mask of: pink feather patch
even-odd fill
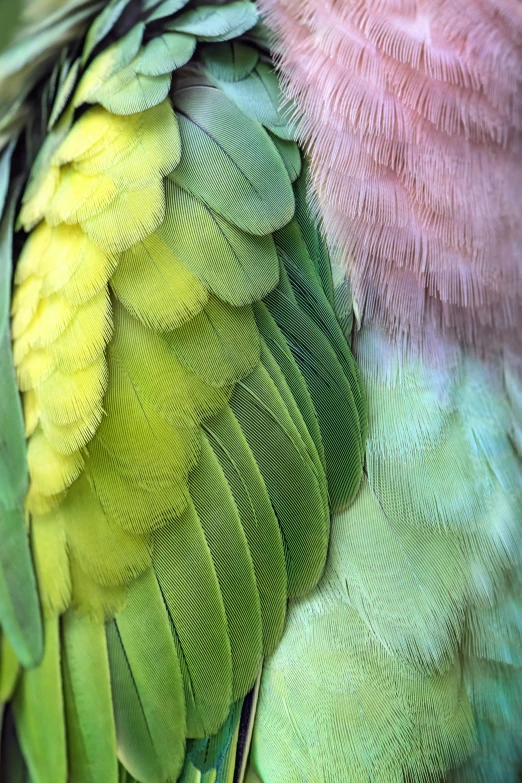
[[[419,344],[427,334],[440,333],[482,346],[512,342],[522,322],[522,2],[518,0],[259,0],[276,38],[276,52],[287,96],[295,100],[299,139],[311,156],[314,201],[331,244],[339,247],[351,276],[353,292],[363,317],[381,321],[391,332]]]

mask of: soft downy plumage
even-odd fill
[[[1,777],[10,783],[121,782],[158,783],[338,783],[349,781],[516,781],[520,756],[520,608],[522,399],[516,345],[519,284],[520,6],[498,2],[262,0],[290,104],[283,104],[263,28],[252,3],[140,0],[100,2],[37,0],[27,34],[2,57],[0,194],[7,196],[2,225],[2,432],[6,434],[0,454]],[[334,264],[307,206],[306,186],[325,234]]]

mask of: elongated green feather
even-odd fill
[[[232,697],[234,701],[244,695],[253,684],[261,663],[262,645],[261,610],[253,565],[246,538],[233,497],[220,465],[205,436],[203,436],[201,456],[197,466],[191,474],[189,484],[192,499],[211,553],[223,600],[226,616],[232,656]]]
[[[262,618],[263,651],[266,656],[272,652],[282,633],[287,604],[287,580],[283,545],[277,520],[264,481],[243,433],[231,409],[227,407],[205,424],[205,430],[232,492],[246,537],[254,568]]]
[[[21,407],[12,362],[9,327],[9,294],[11,282],[12,258],[12,231],[14,204],[10,203],[0,225],[0,394],[2,402],[0,409],[0,512],[0,621],[4,630],[8,634],[17,654],[24,665],[34,665],[42,656],[42,634],[35,580],[31,560],[23,504],[27,488],[27,466],[25,452],[25,441]],[[9,161],[12,150],[7,150],[2,157],[1,166],[0,194],[5,198],[9,173]]]
[[[63,629],[62,668],[68,748],[69,775],[80,783],[92,783],[102,780],[112,783],[117,781],[116,735],[113,716],[109,666],[104,623],[69,612],[64,617],[62,623]]]
[[[315,471],[315,467],[297,430],[273,382],[264,368],[259,367],[236,386],[231,399],[231,407],[242,428],[266,484],[270,498],[280,525],[287,563],[288,583],[288,592],[291,597],[300,594],[318,579],[324,564],[328,537],[329,516]],[[288,475],[295,477],[295,492],[289,497],[285,490]]]
[[[232,691],[232,664],[227,622],[223,601],[211,555],[199,520],[191,503],[183,515],[175,522],[155,534],[154,570],[171,620],[184,683],[188,734],[192,737],[203,737],[217,732],[228,714]]]
[[[185,721],[184,704],[180,670],[161,595],[152,571],[148,571],[132,588],[124,611],[107,628],[107,636],[119,755],[124,764],[138,779],[155,783],[177,774],[183,759],[183,731],[173,735],[169,727],[176,724],[182,729]],[[144,602],[148,608],[146,618],[140,615]],[[169,700],[163,698],[163,687],[168,688]],[[160,656],[163,663],[160,670],[155,657]],[[142,632],[138,633],[136,623],[140,623]]]
[[[13,703],[14,714],[19,742],[33,783],[67,783],[67,759],[63,696],[60,666],[60,652],[59,621],[56,616],[44,622],[44,655],[40,666],[26,672],[17,689]]]

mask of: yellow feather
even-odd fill
[[[144,188],[170,173],[179,163],[181,152],[181,144],[177,120],[169,101],[165,100],[156,106],[142,113],[140,124],[119,134],[110,145],[96,153],[74,162],[75,168],[86,175],[106,174],[121,188],[132,190]]]
[[[71,322],[61,335],[48,346],[47,350],[57,369],[64,373],[72,373],[82,369],[93,362],[103,353],[105,346],[110,339],[112,332],[112,319],[109,296],[105,287],[98,294],[84,304],[79,306]]]
[[[44,348],[61,334],[72,320],[77,309],[60,291],[47,297],[40,299],[34,316],[24,334],[28,338],[30,346],[35,349]]]
[[[41,383],[51,376],[56,366],[46,350],[29,350],[16,366],[16,374],[19,387],[22,392],[26,392],[37,387]],[[15,343],[15,351],[17,347],[17,343]]]
[[[65,533],[59,517],[53,511],[43,516],[33,515],[32,534],[32,546],[38,580],[40,598],[44,616],[48,618],[62,613],[70,603],[71,593],[71,583]]]
[[[74,452],[68,455],[59,454],[51,445],[41,429],[37,429],[28,442],[27,457],[30,476],[33,490],[46,496],[56,495],[66,490],[79,475],[83,468],[84,464],[83,458],[79,452]]]
[[[36,429],[40,420],[40,410],[37,397],[33,388],[23,394],[23,406],[25,429],[25,434],[28,439]]]
[[[180,261],[162,241],[157,234],[152,234],[123,253],[116,271],[111,280],[111,285],[116,295],[126,308],[149,328],[160,331],[168,331],[177,327],[200,311],[208,299],[208,293],[199,281]]]
[[[52,237],[52,230],[46,222],[42,221],[31,233],[28,237],[25,243],[16,266],[14,279],[16,286],[22,284],[30,275],[37,274],[43,258],[49,247]]]
[[[118,160],[127,154],[129,145],[136,143],[138,129],[143,121],[143,113],[127,116],[114,115],[98,104],[85,112],[80,119],[76,121],[52,159],[52,164],[58,166],[74,161],[78,162],[88,157],[106,152],[109,160]]]
[[[42,280],[31,273],[16,289],[13,296],[11,308],[12,322],[11,329],[12,337],[15,339],[19,338],[27,329],[35,315],[40,301],[42,284]]]
[[[47,296],[60,290],[62,294],[73,304],[79,304],[91,298],[105,286],[117,263],[114,255],[108,255],[93,244],[79,226],[62,224],[51,229],[51,238],[48,250],[42,257],[38,275],[42,277],[42,296]]]
[[[31,183],[23,197],[23,205],[20,213],[19,220],[25,231],[29,231],[38,223],[42,220],[51,201],[59,186],[61,173],[59,167],[55,166],[50,166],[38,179]]]
[[[46,417],[43,411],[40,415],[41,426],[50,442],[57,451],[64,454],[69,454],[84,447],[92,438],[96,432],[102,418],[103,412],[101,407],[91,410],[88,420],[79,419],[66,425],[58,425]]]
[[[36,387],[36,392],[40,406],[47,420],[59,425],[67,425],[80,419],[86,422],[97,419],[102,409],[103,396],[107,385],[107,365],[103,353],[90,365],[72,374],[67,374],[57,371]]]
[[[112,179],[103,174],[88,176],[76,170],[71,166],[66,166],[62,171],[62,177],[58,188],[45,213],[46,220],[52,227],[62,223],[74,224],[100,213],[115,199],[119,191],[117,186]]]
[[[165,199],[163,182],[159,181],[149,187],[141,190],[123,192],[101,213],[81,222],[82,227],[91,239],[104,250],[118,252],[126,250],[148,235],[154,232],[164,220],[165,210]]]

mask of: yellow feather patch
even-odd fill
[[[23,198],[23,205],[20,212],[19,221],[26,232],[30,231],[35,225],[41,221],[45,214],[49,204],[53,198],[59,186],[61,174],[59,167],[55,166],[50,166],[43,175],[29,185]]]
[[[32,274],[24,280],[21,285],[17,287],[14,293],[11,308],[12,322],[11,329],[12,337],[15,339],[19,338],[27,329],[37,311],[41,296],[42,282],[40,278]]]
[[[58,188],[45,213],[46,219],[51,226],[55,226],[61,223],[73,224],[78,223],[101,212],[118,196],[119,189],[113,180],[103,174],[88,176],[76,170],[71,166],[67,166],[62,171],[62,177]]]
[[[32,548],[38,580],[40,598],[44,617],[48,618],[62,613],[70,603],[71,591],[71,582],[65,532],[59,518],[53,512],[42,516],[34,515],[31,533]]]
[[[31,438],[28,445],[27,456],[28,464],[32,485],[35,491],[47,496],[56,495],[64,491],[78,477],[84,466],[84,460],[79,452],[74,452],[69,455],[64,455],[54,450],[42,430],[38,429]]]
[[[73,304],[78,305],[90,299],[105,287],[117,264],[117,258],[112,254],[107,254],[94,245],[80,227],[62,224],[52,230],[53,236],[49,250],[42,260],[41,273],[43,277],[42,286],[42,296],[47,296],[59,290]],[[49,260],[53,258],[57,259],[52,266]],[[55,233],[58,235],[55,242]]]
[[[58,425],[46,417],[43,410],[40,415],[41,426],[46,436],[55,449],[61,453],[65,454],[69,454],[84,447],[93,437],[102,419],[103,411],[101,406],[90,412],[89,417],[85,419],[79,419],[66,425]]]
[[[164,177],[174,169],[179,162],[181,154],[181,143],[177,119],[168,100],[140,114],[141,123],[134,128],[118,135],[110,145],[97,153],[73,162],[78,171],[90,176],[105,174],[121,188],[131,190],[143,188]]]
[[[36,392],[41,409],[45,412],[45,418],[58,425],[66,425],[81,419],[86,422],[97,417],[97,413],[102,411],[102,403],[107,384],[107,367],[105,356],[101,355],[97,360],[87,367],[72,374],[67,374],[56,371],[47,379],[36,387]]]
[[[25,434],[28,439],[31,436],[38,426],[40,419],[40,409],[37,397],[33,388],[24,393],[22,397],[25,428]]]
[[[26,392],[37,387],[41,383],[51,376],[55,367],[53,362],[47,351],[43,350],[29,350],[19,362],[16,366],[16,374],[19,387],[22,392]],[[18,345],[15,341],[14,348],[14,354],[17,354],[17,349]]]
[[[165,206],[164,186],[161,180],[142,190],[122,192],[102,213],[81,222],[82,227],[93,241],[103,249],[110,252],[118,252],[126,250],[149,234],[153,233],[164,220]]]
[[[70,553],[82,564],[82,568],[91,579],[105,586],[124,584],[130,582],[151,564],[151,546],[149,537],[131,535],[125,532],[121,527],[110,524],[84,473],[71,487],[59,509],[65,529]]]
[[[143,114],[139,113],[129,116],[114,115],[98,104],[86,111],[78,121],[74,123],[52,160],[53,165],[60,166],[73,161],[77,162],[94,155],[101,155],[106,152],[108,163],[125,158],[129,151],[137,141],[139,128],[143,121]]]
[[[69,374],[83,369],[94,362],[103,352],[112,334],[112,320],[109,295],[104,287],[97,295],[85,303],[79,306],[72,321],[61,335],[52,343],[48,347],[49,354],[58,370],[64,373]]]
[[[119,300],[126,308],[149,328],[159,331],[166,331],[176,328],[201,310],[208,298],[208,293],[199,281],[180,261],[156,234],[151,234],[122,254],[117,270],[111,279],[111,286]]]
[[[60,291],[40,300],[34,316],[24,333],[31,347],[35,349],[44,348],[59,336],[66,328],[72,320],[77,309]]]
[[[14,278],[15,283],[18,287],[31,275],[38,273],[42,260],[48,249],[52,238],[52,230],[44,220],[29,235],[25,243],[16,266]]]

